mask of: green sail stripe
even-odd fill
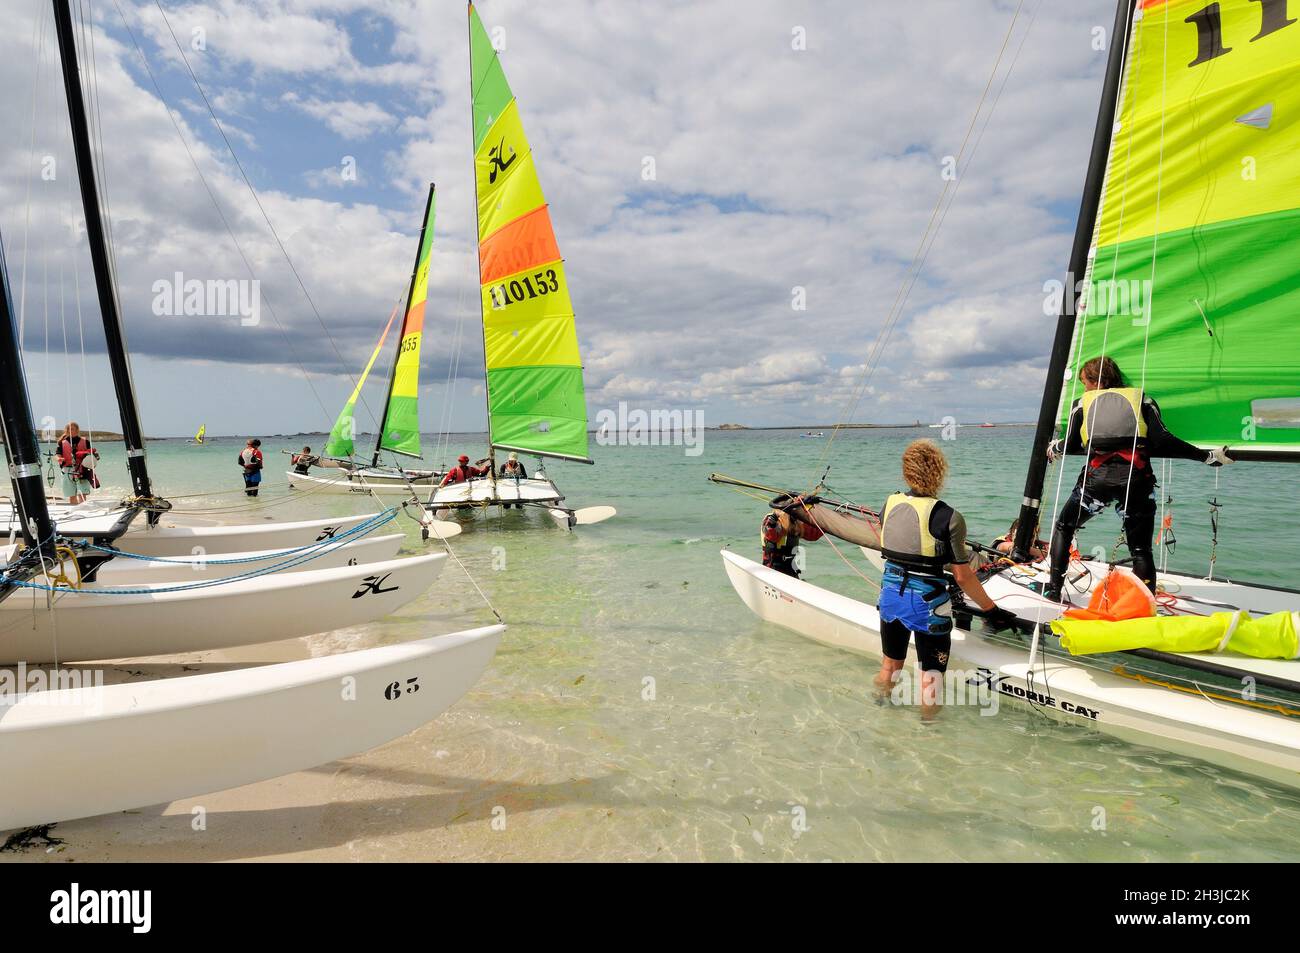
[[[421,455],[418,409],[418,398],[393,395],[390,399],[388,415],[382,440],[383,449],[418,457]]]
[[[474,139],[474,149],[476,153],[491,126],[514,98],[496,52],[476,10],[470,6],[470,42]]]
[[[328,456],[341,457],[350,457],[354,451],[354,444],[355,428],[354,415],[355,401],[349,400],[338,416],[331,430],[324,453]]]
[[[588,454],[587,417],[581,366],[525,366],[489,370],[487,377],[490,400],[490,423],[493,442],[532,451],[586,458]]]
[[[1080,316],[1074,344],[1072,375],[1082,362],[1103,353],[1115,359],[1133,386],[1142,386],[1145,360],[1145,390],[1158,401],[1169,430],[1191,442],[1206,446],[1300,447],[1300,421],[1300,335],[1296,329],[1300,306],[1300,210],[1293,209],[1176,231],[1100,248],[1095,259],[1106,280],[1090,284],[1088,313]],[[1061,424],[1069,412],[1070,396],[1078,396],[1078,384],[1067,385]],[[1154,279],[1149,302],[1146,283]],[[1153,247],[1157,264],[1152,272]],[[1109,282],[1113,262],[1115,281]]]

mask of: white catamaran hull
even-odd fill
[[[437,489],[429,499],[427,504],[430,509],[451,509],[471,507],[522,503],[538,505],[563,502],[564,497],[552,480],[532,478],[517,480],[502,478],[495,480],[479,478],[462,483],[455,484]]]
[[[70,688],[20,696],[10,705],[0,705],[0,761],[22,768],[0,772],[0,830],[121,811],[219,791],[305,769],[359,753],[403,735],[441,714],[473,686],[492,658],[504,629],[501,625],[326,657],[227,672],[85,689]]]
[[[1030,588],[1031,584],[1046,585],[1050,575],[1046,562],[1018,566],[984,577],[983,585],[990,598],[1025,622],[1047,625],[1073,605],[1086,605],[1093,590],[1109,572],[1109,565],[1089,560],[1073,560],[1068,571],[1070,606],[1048,599]],[[1295,611],[1300,604],[1300,593],[1289,590],[1201,578],[1185,574],[1158,572],[1158,586],[1165,604],[1160,611],[1178,615],[1208,615],[1215,612],[1243,610],[1256,615]],[[1236,677],[1262,676],[1282,682],[1300,684],[1300,660],[1264,659],[1227,652],[1217,653],[1179,653],[1176,657],[1192,664],[1209,664]],[[869,562],[878,569],[883,569],[883,558],[877,550],[861,547]]]
[[[139,594],[122,595],[97,592],[104,584],[87,584],[82,590],[59,592],[51,609],[46,607],[46,591],[21,588],[0,603],[0,664],[66,662],[185,653],[288,639],[370,622],[396,611],[425,592],[446,563],[445,552],[361,565],[287,573],[277,572],[250,579],[182,591],[149,591],[170,586],[139,586]]]
[[[332,538],[364,521],[375,519],[377,513],[290,522],[273,522],[233,525],[188,525],[164,517],[156,527],[149,527],[144,514],[137,515],[126,534],[115,543],[117,548],[137,554],[166,557],[288,549]],[[64,511],[51,511],[61,535],[77,539],[88,539],[108,533],[117,523],[123,511],[91,506],[70,508]],[[0,523],[0,532],[12,537],[20,531],[11,515],[7,529]]]
[[[277,550],[228,554],[139,559],[117,557],[102,565],[94,580],[102,586],[120,587],[141,584],[184,583],[210,579],[225,578],[272,566],[283,566],[275,572],[298,572],[351,566],[394,559],[406,537],[401,533],[381,536],[364,537],[355,542],[324,547],[315,556],[311,550],[304,552]],[[290,565],[281,564],[300,558],[307,560]]]
[[[1088,725],[1125,740],[1169,750],[1300,789],[1300,723],[1293,719],[1244,706],[1178,692],[1042,653],[1031,670],[1026,649],[988,640],[976,633],[954,629],[949,673],[964,672],[968,678],[995,687],[1001,698],[1031,705],[1060,719]],[[881,654],[878,613],[874,607],[772,570],[728,551],[721,552],[729,579],[747,606],[761,618],[827,645],[878,658]],[[914,666],[914,654],[909,652],[908,666]]]
[[[393,471],[351,470],[332,470],[327,468],[308,474],[300,474],[289,471],[286,475],[290,488],[314,492],[367,495],[371,493],[401,497],[411,497],[412,490],[426,492],[436,487],[444,474],[426,471],[403,475]]]

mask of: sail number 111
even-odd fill
[[[1184,22],[1195,25],[1198,32],[1198,54],[1187,66],[1194,67],[1230,52],[1233,48],[1223,46],[1221,4],[1214,2],[1186,18]],[[1288,0],[1248,0],[1260,5],[1261,24],[1259,32],[1249,41],[1254,42],[1295,23],[1296,19],[1288,17]]]

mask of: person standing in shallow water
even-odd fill
[[[905,449],[902,458],[902,472],[909,491],[892,494],[885,503],[881,525],[882,553],[886,559],[878,604],[882,652],[881,669],[873,681],[880,693],[889,693],[905,666],[909,642],[914,639],[920,672],[922,717],[934,718],[941,704],[943,678],[949,659],[953,621],[947,571],[968,598],[984,612],[984,623],[998,630],[1016,625],[1014,614],[995,605],[970,567],[964,517],[937,497],[949,471],[943,452],[930,440],[916,440]]]
[[[246,495],[250,497],[257,497],[263,465],[263,457],[260,448],[261,443],[260,439],[250,439],[239,455],[238,462],[243,471]]]
[[[63,491],[70,504],[83,503],[92,489],[99,486],[94,470],[99,454],[88,438],[82,435],[77,422],[69,422],[57,442],[56,456],[63,479]]]

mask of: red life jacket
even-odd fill
[[[82,459],[93,450],[85,437],[77,436],[77,449],[74,448],[71,437],[64,437],[60,442],[57,457],[60,467],[65,468],[72,468],[79,467]]]
[[[1144,469],[1148,463],[1147,455],[1142,447],[1135,450],[1121,450],[1095,453],[1089,461],[1089,467],[1095,469],[1115,459],[1121,459],[1131,464],[1134,469]]]
[[[442,485],[450,485],[468,481],[473,476],[479,475],[480,471],[469,465],[458,465],[449,470],[444,479]]]

